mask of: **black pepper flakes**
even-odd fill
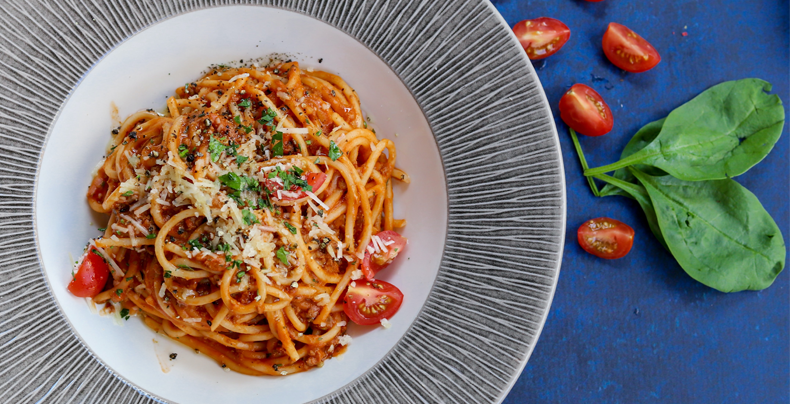
[[[175,360],[177,357],[177,353],[171,353],[169,356],[170,360]]]
[[[322,63],[323,59],[324,58],[319,58],[318,61],[318,63]]]

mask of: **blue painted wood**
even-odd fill
[[[580,139],[591,167],[616,161],[623,146],[639,127],[662,116],[710,86],[726,80],[754,77],[768,80],[785,103],[790,103],[788,76],[790,37],[788,2],[772,0],[670,1],[605,0],[599,4],[576,0],[494,0],[495,5],[511,26],[520,20],[545,16],[560,19],[572,29],[571,39],[559,53],[535,65],[555,115],[562,144],[568,191],[568,223],[565,254],[557,292],[547,322],[532,357],[504,403],[790,403],[790,275],[785,270],[771,287],[761,292],[721,293],[691,280],[652,236],[637,204],[623,198],[594,198],[587,187],[565,125],[560,121],[557,104],[564,91],[575,83],[585,83],[598,90],[613,109],[616,128],[605,137]],[[764,161],[737,180],[755,193],[780,226],[786,240],[790,240],[788,125],[774,150]],[[601,38],[609,22],[623,23],[650,41],[664,58],[654,70],[640,74],[625,73],[608,62],[601,49]],[[583,252],[576,242],[576,229],[586,219],[607,215],[630,224],[637,231],[635,247],[627,257],[614,261],[601,260]]]

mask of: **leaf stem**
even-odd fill
[[[635,190],[639,190],[637,186],[633,184],[626,181],[621,180],[615,177],[604,174],[598,174],[593,177],[602,181],[625,190],[630,189]]]
[[[585,169],[584,175],[588,177],[603,174],[614,171],[618,169],[623,168],[639,163],[644,160],[644,156],[641,156],[641,153],[637,152],[632,155],[622,159],[614,163],[603,166],[590,169]]]
[[[578,156],[583,169],[586,172],[589,168],[581,146],[576,133],[573,129],[569,127],[569,130]],[[593,178],[585,174],[590,188],[593,193],[596,197],[600,197],[600,192],[597,187]]]

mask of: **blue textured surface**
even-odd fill
[[[770,82],[787,107],[790,103],[788,72],[790,45],[787,0],[655,1],[604,0],[601,4],[577,0],[497,0],[492,1],[511,26],[521,20],[544,16],[560,19],[572,29],[571,39],[557,55],[534,63],[553,109],[561,140],[567,180],[568,220],[565,253],[558,287],[547,322],[532,357],[504,403],[790,403],[790,275],[786,269],[770,288],[760,292],[720,293],[690,279],[653,237],[637,204],[621,197],[595,198],[587,187],[565,125],[559,120],[558,101],[565,90],[575,83],[585,83],[596,89],[614,110],[615,129],[605,137],[580,139],[591,167],[616,161],[624,145],[640,126],[659,118],[707,88],[722,81],[756,76]],[[787,244],[790,240],[788,133],[787,124],[781,139],[768,158],[736,180],[754,192],[781,228]],[[655,69],[641,74],[625,73],[609,63],[601,49],[601,38],[609,22],[619,22],[635,30],[658,49],[663,59]],[[636,231],[635,247],[627,257],[613,261],[598,259],[582,251],[576,241],[576,230],[585,220],[601,216],[613,217],[631,225]]]

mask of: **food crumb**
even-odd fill
[[[171,353],[169,356],[170,360],[175,360],[177,357],[177,353]]]

